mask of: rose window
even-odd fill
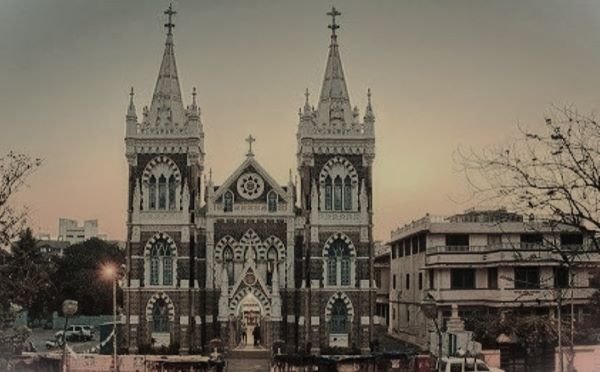
[[[258,198],[262,194],[264,190],[264,181],[258,174],[254,173],[246,173],[239,178],[237,184],[237,190],[240,195],[246,199],[251,200]]]

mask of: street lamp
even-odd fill
[[[437,315],[438,311],[436,302],[432,295],[429,292],[423,299],[420,305],[421,310],[427,318],[432,320],[435,326],[438,336],[438,371],[441,372],[442,370],[441,357],[442,359],[442,333],[437,321]]]
[[[112,333],[113,341],[113,360],[112,364],[113,366],[112,371],[118,371],[117,339],[117,297],[116,293],[117,281],[119,274],[117,267],[113,264],[110,264],[103,267],[103,273],[105,277],[112,280],[113,307],[113,329]]]
[[[62,336],[63,348],[63,371],[66,372],[68,371],[67,362],[67,352],[66,335],[69,317],[71,317],[77,312],[78,308],[78,302],[73,300],[64,300],[62,306],[62,311],[65,318],[65,323]]]

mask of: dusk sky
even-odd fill
[[[391,229],[426,214],[452,214],[470,207],[467,185],[452,157],[458,147],[481,149],[506,142],[517,135],[516,125],[534,126],[541,123],[550,106],[575,105],[583,114],[595,113],[600,107],[600,1],[527,0],[479,1],[359,1],[335,1],[340,12],[339,43],[351,100],[364,114],[367,87],[372,89],[376,121],[376,157],[374,169],[375,237],[387,240]],[[31,208],[31,225],[38,232],[57,233],[58,218],[99,219],[100,229],[114,239],[125,240],[127,162],[124,153],[125,116],[130,86],[134,86],[138,118],[144,105],[149,105],[164,47],[165,1],[0,0],[0,154],[13,150],[44,159],[43,166],[29,179],[27,188],[19,196],[19,202]],[[296,170],[296,133],[299,107],[303,105],[305,87],[310,89],[312,105],[316,103],[323,76],[329,38],[327,10],[333,5],[330,1],[179,1],[175,1],[175,51],[185,104],[190,104],[192,87],[197,87],[205,133],[206,169],[212,168],[215,184],[223,182],[243,160],[248,147],[244,140],[250,133],[258,139],[253,148],[257,159],[281,184],[287,183],[289,169]]]

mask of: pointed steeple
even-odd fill
[[[148,124],[152,126],[183,126],[185,123],[185,113],[178,76],[174,50],[174,46],[172,29],[175,28],[171,18],[176,13],[171,6],[164,12],[168,17],[168,23],[164,25],[168,29],[166,38],[165,47],[150,107],[147,116]]]
[[[134,89],[135,88],[131,87],[130,94],[130,99],[128,108],[126,116],[126,137],[136,136],[137,132],[137,116],[133,98],[134,98]]]
[[[342,14],[333,6],[331,11],[327,13],[332,19],[332,23],[328,26],[332,31],[330,40],[329,51],[318,107],[318,120],[319,124],[328,124],[333,126],[342,125],[349,125],[352,121],[352,110],[342,65],[336,31],[340,27],[336,22],[336,17]]]
[[[368,122],[374,122],[375,118],[375,117],[372,106],[371,97],[371,91],[370,87],[367,91],[367,95],[368,101],[367,106],[365,111],[365,115],[364,119],[365,123]]]

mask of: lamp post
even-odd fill
[[[117,285],[117,281],[119,274],[116,266],[112,265],[108,265],[104,267],[104,275],[108,278],[112,280],[112,286],[113,308],[113,329],[112,334],[113,348],[113,352],[112,371],[118,372],[119,368],[118,366],[117,341],[117,293],[116,289]]]
[[[65,323],[62,336],[63,346],[63,362],[62,364],[64,372],[68,372],[67,361],[67,352],[66,335],[69,317],[73,316],[77,312],[78,308],[78,302],[73,300],[65,300],[62,305],[62,311],[65,318]]]
[[[442,354],[442,334],[441,330],[437,321],[437,305],[432,295],[428,293],[422,301],[420,307],[423,313],[427,318],[432,320],[435,326],[437,332],[438,338],[438,364],[437,370],[440,372],[442,371],[442,366],[441,362]]]

